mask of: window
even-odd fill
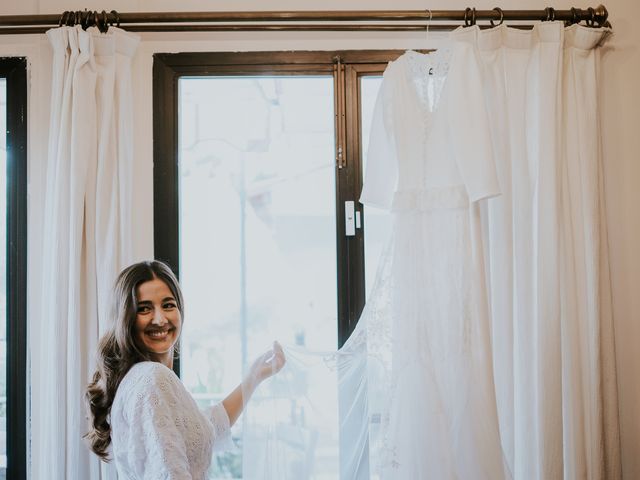
[[[155,257],[167,261],[179,275],[185,296],[186,314],[179,359],[173,364],[189,390],[202,405],[219,401],[237,384],[247,363],[266,347],[265,337],[318,350],[333,350],[347,340],[361,312],[387,232],[386,216],[367,208],[367,223],[358,200],[362,182],[362,156],[367,144],[371,115],[385,65],[402,51],[352,52],[160,54],[154,56],[154,195]],[[218,457],[213,478],[242,478],[241,460],[237,454]],[[338,439],[323,438],[322,431],[318,441],[323,449],[337,448]]]
[[[26,60],[22,58],[0,58],[0,162],[3,166],[0,170],[0,241],[3,246],[0,258],[0,319],[0,478],[26,479],[26,430],[27,426],[26,403],[26,261],[26,106]]]

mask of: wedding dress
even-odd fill
[[[450,47],[427,55],[410,50],[387,66],[374,112],[361,203],[388,209],[392,218],[392,232],[378,269],[374,285],[354,333],[337,353],[323,355],[324,364],[335,371],[337,409],[339,413],[339,470],[341,479],[438,480],[500,480],[509,477],[501,450],[490,344],[490,327],[479,220],[480,202],[499,194],[475,40],[479,29],[473,27],[452,32]],[[304,350],[287,349],[289,372],[273,382],[295,381],[296,376],[315,386],[314,373],[318,370]],[[283,465],[271,471],[280,478],[338,478],[319,475],[314,466],[298,471],[297,477]],[[269,454],[249,456],[253,474],[268,479],[266,462],[255,462],[261,456],[277,463],[284,457],[273,451]],[[315,412],[333,396],[326,394],[305,411]]]

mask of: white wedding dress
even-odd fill
[[[479,30],[474,27],[452,32],[450,47],[427,55],[408,50],[386,69],[374,113],[361,203],[389,210],[392,217],[392,233],[381,259],[373,287],[355,331],[340,350],[317,355],[304,349],[287,348],[287,367],[260,396],[274,399],[265,416],[273,412],[273,426],[264,425],[252,404],[245,418],[245,477],[270,479],[339,478],[346,480],[500,480],[512,477],[506,469],[500,442],[490,342],[490,329],[479,210],[482,202],[499,194],[475,40]],[[339,442],[336,461],[329,466],[327,450],[314,449],[317,434],[334,421],[330,411],[338,412],[332,434]],[[304,408],[305,415],[294,421],[285,406],[277,413],[283,398],[290,398],[296,412]],[[294,443],[307,453],[294,458],[286,452]],[[311,395],[305,385],[322,385],[322,395]]]
[[[479,60],[475,47],[476,28],[458,30],[452,34],[452,46],[427,55],[409,50],[386,68],[373,119],[365,178],[361,199],[362,204],[390,209],[393,218],[392,237],[361,319],[365,327],[369,357],[383,359],[378,368],[369,369],[369,409],[372,422],[379,421],[377,441],[372,441],[372,469],[383,479],[431,479],[498,480],[506,477],[501,449],[490,344],[490,327],[479,219],[480,202],[499,193],[484,101]]]

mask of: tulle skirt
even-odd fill
[[[245,428],[245,462],[247,478],[301,479],[308,478],[404,480],[500,480],[511,476],[506,472],[500,441],[490,349],[490,335],[481,251],[473,207],[460,208],[411,209],[394,212],[392,233],[380,261],[375,283],[354,333],[339,351],[319,353],[291,347],[286,349],[288,362],[283,375],[278,375],[268,387],[269,393],[261,396],[272,400],[262,404],[263,414],[248,413]],[[295,399],[296,408],[304,407],[305,419],[292,419],[290,405],[282,399]],[[304,446],[296,456],[287,452],[293,437]],[[335,444],[334,451],[318,447],[328,436]],[[302,381],[306,387],[295,387]],[[264,421],[271,414],[271,423]]]

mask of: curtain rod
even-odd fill
[[[56,26],[81,24],[84,28],[95,25],[105,32],[112,25],[122,26],[129,31],[147,32],[192,31],[400,31],[449,30],[457,28],[460,24],[433,24],[433,22],[463,22],[465,26],[475,25],[477,21],[488,21],[487,27],[507,21],[528,22],[560,20],[570,24],[584,22],[591,27],[609,26],[607,10],[602,4],[594,8],[559,10],[549,7],[543,10],[504,10],[497,8],[490,10],[477,10],[473,7],[462,10],[330,11],[263,11],[241,12],[159,12],[133,13],[82,11],[66,11],[62,14],[16,15],[0,15],[0,34],[30,34],[43,33]],[[521,24],[513,25],[522,28],[531,28],[532,24]],[[377,22],[372,24],[343,22]],[[420,21],[425,23],[406,23]]]

